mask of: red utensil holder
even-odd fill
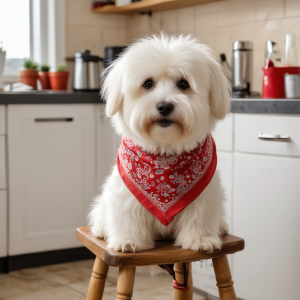
[[[286,98],[285,94],[284,75],[285,74],[300,74],[300,67],[274,67],[270,66],[272,67],[263,68],[263,81],[262,94],[262,98]]]

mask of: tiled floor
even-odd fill
[[[12,272],[9,274],[0,274],[0,300],[85,300],[92,268],[93,264],[92,260],[82,261],[35,268]],[[155,277],[136,275],[133,300],[172,300],[173,296],[172,277],[168,275],[159,275]],[[106,282],[105,290],[103,300],[114,300],[115,296],[118,268],[110,267],[108,276]],[[193,300],[204,300],[206,299],[196,294],[194,294]]]

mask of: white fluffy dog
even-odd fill
[[[132,143],[150,155],[154,153],[169,157],[176,156],[194,149],[202,142],[213,129],[217,121],[223,119],[229,111],[229,86],[218,63],[214,59],[209,48],[190,36],[169,36],[163,34],[141,39],[129,47],[111,66],[103,86],[102,94],[107,101],[106,108],[107,117],[111,117],[117,132],[131,139]],[[117,166],[114,166],[111,174],[104,184],[102,194],[96,198],[90,216],[91,231],[96,236],[107,240],[109,248],[119,251],[135,252],[153,248],[157,239],[175,239],[174,244],[183,248],[198,251],[212,252],[214,248],[221,248],[220,235],[228,232],[228,226],[225,221],[224,194],[220,179],[219,172],[215,172],[210,182],[198,197],[175,216],[174,220],[166,227],[140,203],[126,186],[119,174]]]

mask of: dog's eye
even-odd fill
[[[188,82],[186,80],[182,79],[178,81],[177,86],[178,88],[182,90],[186,90],[189,86]]]
[[[144,88],[149,89],[153,87],[153,81],[151,79],[147,79],[144,83],[143,86]]]

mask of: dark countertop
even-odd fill
[[[101,99],[99,93],[91,92],[76,92],[57,91],[59,92],[51,91],[34,91],[32,92],[0,92],[0,104],[65,104],[88,103],[105,103]]]
[[[90,92],[92,93],[85,92],[79,93],[71,92],[37,91],[31,92],[0,92],[0,104],[65,104],[88,103],[104,103],[99,94],[99,93]],[[285,114],[300,114],[300,99],[272,99],[250,98],[231,98],[231,113],[262,113]]]
[[[233,113],[259,113],[282,114],[300,114],[300,99],[259,99],[244,98],[240,99],[231,99],[231,106],[230,111]]]

